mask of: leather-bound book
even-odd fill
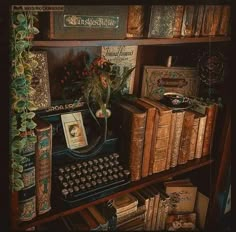
[[[195,153],[197,141],[198,129],[200,120],[200,116],[196,113],[194,113],[194,119],[191,135],[190,142],[190,146],[189,151],[188,160],[193,160],[195,157]]]
[[[90,228],[86,222],[81,216],[78,212],[73,214],[72,214],[62,217],[62,221],[63,221],[65,226],[68,229],[66,231],[89,231],[90,229]],[[64,229],[64,227],[59,227],[54,231],[63,231],[65,230]]]
[[[175,20],[176,5],[153,5],[151,9],[150,21],[149,28],[148,37],[151,38],[173,38],[173,27]]]
[[[181,32],[181,36],[186,37],[192,37],[194,32],[194,24],[196,20],[196,10],[194,5],[185,5],[184,13],[183,18]]]
[[[183,18],[184,10],[184,5],[177,5],[176,8],[175,16],[175,20],[173,28],[173,37],[180,37],[181,35],[181,30]]]
[[[168,153],[169,137],[170,137],[171,123],[172,110],[158,102],[147,98],[142,98],[142,100],[156,107],[155,124],[153,136],[151,154],[150,163],[149,165],[151,169],[151,173],[157,173],[166,170],[166,165]]]
[[[184,117],[182,131],[180,141],[179,151],[178,160],[178,165],[187,163],[190,150],[190,146],[191,136],[192,131],[194,122],[194,113],[190,111],[186,111]]]
[[[171,156],[170,163],[170,167],[174,167],[177,166],[178,160],[179,151],[180,143],[181,136],[183,123],[185,111],[175,111],[177,112],[173,112],[173,114],[176,114],[176,122],[174,126],[174,134],[172,140]]]
[[[201,33],[201,29],[204,15],[204,11],[205,7],[204,5],[197,5],[199,6],[195,6],[197,11],[196,13],[197,17],[196,22],[194,26],[194,35],[195,37],[199,37]]]
[[[19,221],[29,221],[36,217],[36,194],[35,173],[35,148],[34,144],[29,144],[23,152],[25,158],[26,156],[27,160],[23,165],[23,169],[22,178],[24,184],[24,188],[19,191],[18,194],[18,205],[19,209],[18,211],[19,213],[18,218],[19,216]]]
[[[141,175],[143,155],[144,140],[145,136],[146,116],[146,112],[138,108],[133,105],[126,102],[121,102],[123,103],[119,103],[117,111],[117,121],[113,122],[120,125],[119,133],[120,145],[120,153],[123,158],[129,163],[129,167],[131,174],[131,181],[135,181],[140,179]]]
[[[37,141],[35,146],[36,158],[35,167],[36,165],[36,198],[37,212],[39,215],[48,212],[51,208],[51,195],[52,173],[52,125],[46,121],[38,118],[36,118],[35,121],[37,125],[35,129],[35,133],[37,138]]]
[[[223,6],[221,5],[215,5],[214,8],[213,22],[211,28],[210,34],[208,35],[213,36],[217,35],[217,32],[220,24],[221,14]]]
[[[136,37],[143,37],[145,20],[144,10],[144,6],[142,5],[129,5],[128,10],[127,30],[127,34],[125,35],[129,38]]]
[[[222,8],[220,22],[219,27],[217,33],[217,35],[227,36],[229,33],[229,24],[231,12],[231,8],[230,5],[223,5]]]
[[[206,117],[207,119],[206,115],[204,115],[202,114],[200,118],[199,116],[199,124],[197,136],[196,146],[195,151],[194,158],[201,158],[202,156],[203,144],[205,131],[206,123]]]
[[[92,215],[87,208],[85,209],[84,209],[80,211],[79,210],[79,214],[87,224],[88,225],[90,229],[88,230],[94,230],[101,231],[101,227],[100,225],[95,219]]]

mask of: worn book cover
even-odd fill
[[[182,186],[180,182],[179,186],[166,186],[166,192],[170,197],[170,202],[169,213],[176,213],[189,212],[193,212],[194,210],[196,198],[197,191],[197,187],[193,186],[185,186],[185,184],[182,184]]]
[[[196,231],[196,220],[197,216],[196,213],[187,213],[185,214],[176,214],[168,215],[166,221],[166,228],[164,228],[168,231]]]
[[[182,5],[178,5],[176,6],[175,19],[173,29],[173,37],[180,37],[181,35],[181,30],[183,18],[184,11],[184,7],[186,6]]]
[[[99,224],[102,231],[107,231],[108,229],[108,222],[105,218],[99,211],[96,206],[91,206],[87,208],[92,215]]]
[[[110,39],[123,39],[126,37],[127,23],[128,10],[128,6],[124,5],[121,6],[115,5],[110,6],[110,5],[97,6],[85,5],[76,6],[72,5],[64,5],[64,11],[60,12],[50,12],[49,38],[52,39]]]
[[[178,165],[187,163],[189,155],[190,149],[191,136],[193,128],[194,120],[194,113],[190,111],[185,111],[185,112],[182,129],[180,141],[178,159]]]
[[[195,6],[196,8],[197,13],[196,11],[196,13],[197,17],[196,22],[194,26],[194,35],[195,37],[199,37],[201,33],[201,30],[203,19],[205,7],[205,5],[197,5],[199,6]]]
[[[103,56],[112,63],[113,63],[112,68],[112,72],[116,73],[116,76],[120,77],[130,69],[136,66],[137,51],[138,47],[139,46],[102,46],[101,51],[101,56]],[[127,93],[132,94],[134,85],[135,70],[133,70],[128,79],[126,85],[122,91],[123,93]]]
[[[219,35],[227,36],[229,33],[230,25],[229,21],[230,23],[231,7],[230,5],[223,5],[222,8],[222,10],[221,14],[219,27],[217,33]]]
[[[51,208],[51,202],[52,168],[52,125],[46,121],[39,119],[34,119],[37,124],[35,129],[35,133],[37,138],[37,141],[35,146],[36,160],[35,167],[36,165],[36,186],[37,212],[39,215],[48,212]]]
[[[199,91],[199,77],[198,72],[196,68],[188,67],[176,67],[154,66],[144,66],[141,94],[142,97],[146,97],[158,100],[160,100],[165,92],[173,92],[182,94],[186,96],[197,96]]]
[[[79,214],[89,227],[89,230],[94,230],[101,231],[101,227],[100,225],[95,219],[87,208],[84,209],[78,212]]]
[[[145,20],[144,7],[143,5],[129,5],[128,10],[127,30],[126,36],[129,38],[138,37],[143,37]]]
[[[81,112],[76,112],[78,113],[73,113],[61,114],[61,119],[63,127],[65,137],[67,145],[68,148],[73,149],[84,147],[88,145],[87,137],[86,134],[83,122],[83,118]]]
[[[194,32],[194,26],[196,22],[196,17],[197,17],[196,13],[196,9],[194,5],[185,5],[185,7],[184,11],[182,24],[181,31],[181,36],[186,37],[192,37]]]
[[[156,101],[146,98],[142,98],[142,100],[156,107],[155,123],[153,124],[155,125],[154,130],[152,141],[151,155],[149,167],[150,167],[150,172],[153,173],[157,173],[166,170],[166,165],[168,154],[168,147],[170,135],[171,126],[172,112],[169,108]]]
[[[80,214],[78,212],[76,213],[75,213],[62,217],[62,220],[67,229],[67,230],[64,231],[89,231],[90,229],[89,225],[87,223],[84,218],[82,218]],[[64,228],[62,227],[58,227],[56,231],[64,230]]]
[[[153,5],[151,9],[150,21],[149,28],[148,37],[151,38],[173,38],[173,35],[175,19],[176,6],[174,5]]]
[[[34,51],[32,52],[34,56],[33,58],[38,64],[32,71],[32,75],[33,77],[31,82],[31,86],[35,91],[30,95],[30,99],[36,106],[38,111],[39,110],[40,110],[48,108],[51,106],[51,101],[49,76],[48,65],[47,52],[45,51]]]

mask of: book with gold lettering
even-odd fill
[[[35,133],[37,138],[37,141],[35,146],[36,160],[35,164],[36,170],[36,198],[37,214],[43,214],[47,212],[51,209],[51,196],[52,174],[52,125],[46,121],[39,119],[34,119],[37,124],[35,129]]]

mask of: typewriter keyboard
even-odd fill
[[[130,172],[121,165],[119,161],[119,154],[115,153],[105,155],[83,161],[84,160],[64,165],[56,168],[54,177],[58,188],[60,197],[66,202],[73,204],[94,196],[106,194],[107,191],[116,190],[120,187],[122,187],[130,182]]]

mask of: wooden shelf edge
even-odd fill
[[[56,209],[53,209],[49,212],[43,215],[36,218],[29,222],[23,222],[18,225],[17,229],[21,231],[26,229],[30,227],[37,226],[41,224],[46,223],[67,215],[72,214],[79,211],[92,205],[98,204],[117,197],[126,193],[132,192],[152,184],[157,183],[165,182],[168,178],[177,176],[199,168],[212,164],[215,161],[210,157],[206,157],[190,161],[186,164],[175,167],[163,172],[151,175],[140,180],[135,182],[131,182],[125,189],[109,195],[99,199],[92,202],[86,203],[77,207],[69,209],[62,210],[58,212]]]
[[[65,40],[60,40],[34,41],[33,42],[33,46],[36,47],[68,47],[89,46],[116,46],[123,45],[127,46],[136,45],[161,45],[176,44],[197,43],[201,43],[222,42],[226,42],[231,41],[231,38],[227,36],[228,37],[222,36],[217,36],[213,37],[206,37],[176,38],[170,38],[154,39],[150,38],[146,39],[135,39],[113,40]]]

